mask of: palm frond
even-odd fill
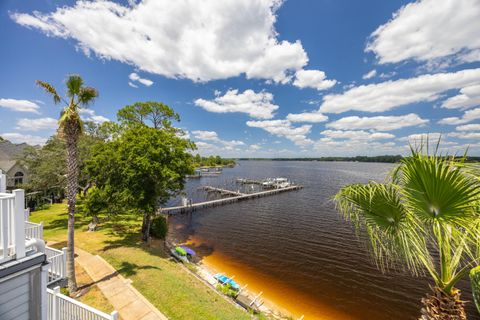
[[[407,267],[414,275],[422,272],[421,266],[425,266],[430,272],[435,272],[425,242],[414,226],[415,222],[400,200],[399,193],[395,186],[372,182],[366,185],[351,185],[343,187],[337,194],[334,199],[339,209],[346,219],[353,222],[357,230],[365,230],[376,262],[381,269],[397,268],[400,262],[405,262]]]
[[[61,102],[61,98],[58,94],[56,90],[52,85],[48,83],[43,81],[37,80],[36,83],[39,87],[43,88],[46,92],[52,95],[55,105]]]
[[[67,94],[69,97],[73,97],[74,95],[78,95],[83,85],[83,79],[78,75],[69,75],[66,80],[67,90]]]
[[[79,92],[78,95],[78,102],[81,104],[86,106],[87,105],[92,102],[93,102],[93,100],[99,96],[98,92],[95,88],[91,87],[82,87]]]
[[[472,217],[478,214],[478,203],[480,200],[480,184],[477,180],[473,179],[461,168],[462,166],[455,158],[449,159],[445,157],[431,156],[420,153],[415,153],[410,157],[402,159],[401,164],[401,176],[398,176],[399,184],[402,185],[402,193],[405,198],[406,205],[423,221],[431,224],[437,221],[441,221],[468,228]]]

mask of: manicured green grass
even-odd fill
[[[171,260],[164,250],[162,243],[155,240],[150,247],[143,244],[139,237],[141,218],[134,215],[112,217],[108,219],[100,216],[102,222],[99,226],[99,230],[94,232],[87,232],[88,218],[78,215],[76,221],[75,246],[101,256],[105,259],[125,277],[131,279],[135,287],[154,305],[170,319],[236,319],[250,319],[249,315],[226,301],[215,292]],[[32,212],[31,221],[44,223],[44,238],[49,242],[66,242],[67,219],[66,208],[65,204],[54,204],[49,209]]]

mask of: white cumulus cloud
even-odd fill
[[[416,114],[411,113],[406,115],[398,116],[385,116],[363,117],[353,116],[345,117],[327,124],[326,127],[341,130],[364,129],[368,130],[369,129],[381,131],[390,131],[406,127],[423,125],[429,122],[429,120],[423,119]]]
[[[318,70],[298,70],[295,75],[295,79],[293,85],[300,88],[313,88],[319,90],[324,90],[328,89],[332,87],[336,84],[337,80],[330,80],[326,79],[326,75],[325,72]]]
[[[108,118],[100,115],[97,115],[93,109],[87,109],[83,108],[85,109],[80,109],[80,113],[83,121],[90,121],[100,124],[104,122],[110,121]]]
[[[480,124],[469,124],[465,125],[457,126],[456,129],[458,131],[480,131]]]
[[[41,118],[33,119],[23,118],[18,120],[17,123],[17,128],[21,130],[28,131],[35,131],[47,129],[56,129],[58,126],[58,120],[53,118],[47,117],[45,118]]]
[[[292,122],[298,122],[317,123],[324,122],[328,120],[328,116],[325,115],[319,112],[304,112],[306,113],[294,114],[288,114],[286,119]]]
[[[30,145],[44,145],[48,138],[39,136],[35,136],[31,135],[18,133],[14,132],[10,132],[8,133],[0,133],[0,137],[1,137],[13,143],[26,143]]]
[[[458,125],[467,123],[475,120],[480,119],[480,107],[474,109],[465,111],[462,117],[449,117],[441,119],[438,123],[441,124],[454,125]]]
[[[277,82],[288,82],[290,74],[303,68],[308,63],[308,57],[300,41],[291,42],[278,40],[274,25],[276,21],[276,11],[283,2],[279,0],[247,0],[243,1],[231,0],[180,1],[160,0],[144,0],[132,5],[123,5],[110,1],[97,1],[77,1],[73,6],[63,6],[50,13],[14,13],[10,16],[15,22],[26,27],[38,29],[47,35],[67,39],[74,39],[81,50],[87,54],[94,53],[100,58],[115,60],[133,65],[140,70],[173,78],[186,78],[196,81],[205,81],[228,78],[245,74],[247,78],[271,79]]]
[[[252,127],[260,128],[276,136],[283,137],[293,142],[297,145],[303,147],[313,143],[313,141],[307,138],[307,134],[309,134],[311,130],[312,126],[310,125],[306,125],[295,127],[292,124],[289,120],[266,120],[262,121],[247,121],[247,126]]]
[[[197,147],[205,149],[219,149],[223,148],[226,150],[233,150],[240,146],[244,146],[246,144],[242,141],[236,140],[223,140],[219,138],[218,134],[214,131],[194,130],[192,133],[194,138],[201,141],[196,142]],[[212,142],[213,143],[204,142],[206,141]]]
[[[376,76],[377,72],[375,69],[372,70],[362,76],[363,79],[365,80],[370,79]]]
[[[393,18],[373,32],[365,50],[374,52],[380,63],[396,63],[413,58],[418,61],[429,61],[445,57],[467,62],[480,61],[480,4],[478,0],[422,0],[407,4],[394,13]]]
[[[375,140],[390,139],[395,138],[395,135],[389,133],[381,132],[369,132],[361,130],[326,130],[321,132],[322,135],[328,138],[333,139],[337,139],[360,140]]]
[[[464,109],[476,106],[480,106],[480,84],[468,86],[460,90],[460,94],[454,96],[449,98],[442,103],[442,107],[450,109]]]
[[[25,112],[39,113],[38,109],[40,108],[37,103],[27,100],[10,99],[0,98],[0,107],[6,108],[12,110],[12,111]]]
[[[151,80],[145,78],[141,78],[137,73],[131,73],[129,76],[129,78],[132,82],[131,82],[129,81],[130,86],[135,87],[137,87],[133,82],[137,82],[149,87],[149,86],[153,85],[154,82]]]
[[[246,90],[242,93],[235,89],[236,90],[229,90],[221,97],[217,91],[217,95],[213,100],[197,99],[194,104],[210,112],[221,113],[227,113],[238,112],[245,113],[254,118],[265,119],[269,119],[273,117],[273,112],[277,110],[279,107],[273,103],[273,95],[270,93],[262,91],[257,93],[250,89]]]
[[[459,89],[480,83],[480,69],[468,69],[450,73],[442,73],[422,75],[414,78],[402,79],[373,84],[357,86],[350,89],[341,94],[333,94],[325,96],[319,110],[325,113],[340,113],[352,110],[368,112],[384,112],[403,105],[426,101],[434,101],[438,99],[440,94],[448,90],[455,89]]]

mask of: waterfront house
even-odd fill
[[[7,140],[0,140],[0,170],[6,174],[7,178],[7,188],[12,189],[17,186],[24,184],[28,182],[28,170],[20,163],[19,159],[23,156],[25,149],[29,146],[25,143],[19,144],[14,144]]]
[[[60,286],[66,284],[66,258],[65,250],[59,250],[46,246],[43,240],[43,225],[28,221],[29,211],[25,209],[25,197],[24,190],[17,189],[8,194],[6,188],[7,178],[5,174],[0,173],[0,320],[69,320],[73,319],[92,320],[114,320],[118,318],[117,312],[106,314],[77,301],[60,293]]]

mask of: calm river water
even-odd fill
[[[225,169],[220,177],[208,177],[189,181],[185,191],[196,201],[206,196],[197,189],[201,184],[235,189],[235,178],[261,178],[282,176],[302,185],[305,189],[203,210],[190,214],[178,215],[170,218],[170,235],[178,241],[190,244],[201,256],[205,264],[235,277],[240,284],[248,284],[248,289],[258,292],[263,290],[265,298],[279,304],[296,316],[305,315],[305,319],[418,319],[421,298],[428,290],[428,280],[398,273],[381,274],[371,261],[362,240],[357,238],[350,224],[339,215],[330,199],[342,185],[353,183],[364,183],[370,180],[382,181],[393,167],[391,164],[334,162],[256,161],[240,161],[235,168]],[[463,300],[472,300],[468,282],[462,281]],[[469,319],[480,319],[475,313],[473,303],[468,304]]]

